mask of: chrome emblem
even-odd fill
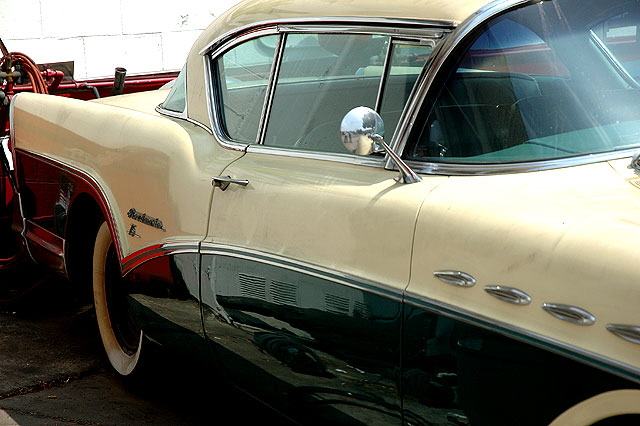
[[[164,229],[163,223],[160,219],[149,216],[145,213],[138,212],[135,208],[131,208],[127,213],[127,217],[144,224],[163,231],[166,232],[166,229]]]
[[[130,228],[128,232],[128,236],[129,235],[133,237],[141,238],[141,236],[137,234],[136,229],[137,228],[135,224],[131,224]]]

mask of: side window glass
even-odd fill
[[[172,87],[166,99],[162,104],[162,108],[174,112],[181,113],[185,111],[186,105],[186,67],[183,68],[174,82]]]
[[[222,126],[228,137],[236,141],[252,143],[256,141],[263,107],[275,54],[278,35],[270,35],[247,41],[226,52],[216,60],[216,67],[218,75],[218,84],[221,109],[221,120]]]
[[[568,75],[568,71],[550,48],[537,34],[515,21],[505,19],[487,28],[463,56],[456,70],[445,83],[428,117],[419,141],[404,152],[407,159],[431,159],[468,162],[483,162],[519,160],[518,155],[527,156],[528,152],[505,153],[505,157],[484,155],[504,150],[527,141],[526,130],[519,116],[518,101],[541,97],[541,83],[561,85]]]
[[[348,111],[357,106],[375,106],[380,85],[381,74],[371,70],[383,65],[389,40],[387,36],[343,34],[296,34],[287,35],[282,62],[274,94],[272,108],[264,141],[264,145],[316,151],[348,153],[342,144],[338,133],[341,120]]]
[[[433,49],[432,44],[426,45],[423,44],[395,42],[392,44],[391,61],[389,71],[386,79],[379,113],[383,119],[387,138],[391,138],[396,128],[401,114],[412,90],[425,64]]]
[[[422,123],[411,136],[405,147],[404,159],[475,164],[519,163],[551,160],[623,150],[638,144],[636,136],[640,119],[640,86],[637,79],[640,74],[640,46],[637,39],[639,15],[636,3],[608,11],[616,15],[593,14],[601,17],[601,21],[559,13],[551,2],[540,3],[513,10],[484,25],[461,53],[453,53],[448,74],[441,79],[436,79],[417,122]]]

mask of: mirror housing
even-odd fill
[[[351,110],[346,114],[341,123],[340,131],[342,142],[346,149],[350,152],[359,155],[368,155],[378,152],[385,152],[380,143],[385,132],[383,119],[373,110],[369,108],[361,106]]]
[[[360,106],[349,111],[342,120],[340,128],[342,143],[349,152],[359,155],[369,155],[375,153],[386,153],[392,160],[400,172],[400,176],[395,181],[402,183],[416,183],[422,180],[387,144],[383,139],[384,131],[384,122],[377,112],[368,107]]]

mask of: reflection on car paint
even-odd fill
[[[342,424],[401,424],[400,397],[398,383],[401,307],[399,302],[352,287],[346,287],[323,278],[250,259],[243,259],[220,255],[204,255],[203,260],[203,310],[207,337],[222,360],[224,366],[240,384],[275,406],[300,418]]]

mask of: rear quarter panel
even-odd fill
[[[164,92],[151,92],[114,98],[115,106],[44,95],[22,94],[13,100],[14,155],[18,163],[23,155],[42,161],[42,167],[54,167],[90,182],[95,193],[91,196],[102,198],[105,217],[112,222],[112,231],[120,247],[121,257],[125,258],[144,248],[165,242],[198,241],[205,235],[212,190],[211,178],[242,153],[222,149],[208,132],[200,127],[185,121],[163,117],[153,110],[164,98]],[[126,216],[130,209],[160,220],[163,230],[133,220]],[[137,227],[136,236],[127,235],[132,223]],[[20,176],[20,182],[28,181],[32,176]],[[24,174],[35,173],[34,169],[22,170]]]

